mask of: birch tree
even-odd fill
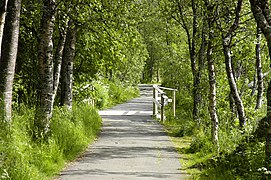
[[[257,31],[256,35],[257,37],[257,41],[255,46],[256,58],[256,65],[257,83],[257,98],[256,105],[255,109],[257,109],[261,108],[262,104],[263,92],[263,75],[262,71],[261,54],[261,31],[258,25],[257,26]]]
[[[0,28],[1,32],[0,30],[1,35],[0,37],[2,37],[3,33],[3,29],[5,21],[6,12],[7,10],[7,6],[8,0],[2,0],[0,3]]]
[[[62,20],[66,23],[64,23],[64,27],[60,27],[59,28],[59,40],[58,45],[56,49],[56,53],[54,59],[55,59],[54,68],[54,74],[53,89],[53,93],[52,98],[53,104],[55,99],[55,98],[57,94],[58,89],[60,80],[61,70],[62,62],[63,58],[63,54],[66,40],[68,24],[68,20],[64,20],[65,19],[60,19],[60,21],[63,21]],[[60,26],[61,26],[61,24],[60,22]]]
[[[72,94],[73,74],[73,63],[75,54],[76,34],[76,27],[72,20],[69,21],[69,22],[66,40],[64,50],[62,65],[61,76],[61,105],[65,105],[69,108],[73,107],[72,106]]]
[[[214,36],[214,31],[215,15],[214,11],[215,5],[208,0],[205,0],[205,3],[207,11],[208,32],[207,54],[208,69],[209,83],[209,113],[211,118],[212,126],[212,140],[213,144],[217,146],[217,148],[219,147],[218,138],[218,133],[219,123],[217,114],[216,99],[216,81],[215,64],[215,60],[212,54],[213,54],[214,44],[213,46]]]
[[[43,0],[43,8],[40,31],[39,48],[38,56],[39,62],[39,95],[38,104],[35,121],[35,125],[37,129],[36,136],[38,137],[46,135],[49,130],[50,120],[52,116],[53,104],[53,71],[54,73],[53,64],[53,34],[55,19],[55,0]]]
[[[4,116],[7,121],[11,120],[12,104],[12,92],[14,75],[15,71],[15,67],[17,55],[18,44],[19,30],[20,11],[21,7],[21,0],[9,0],[8,4],[7,5],[7,9],[6,20],[3,33],[3,37],[2,41],[4,45],[1,48],[0,71],[0,98],[1,108],[3,108]]]
[[[190,2],[186,2],[178,0],[177,2],[179,18],[178,20],[177,17],[173,17],[175,20],[179,22],[185,31],[186,32],[189,51],[191,67],[192,72],[193,76],[193,119],[198,122],[200,121],[199,113],[200,113],[201,96],[200,87],[201,77],[203,66],[204,61],[205,43],[204,36],[203,36],[201,44],[197,43],[200,32],[199,21],[201,17],[198,16],[198,13],[199,5],[197,0],[191,0]],[[187,16],[184,7],[187,3],[191,3],[192,11],[192,19],[187,18]],[[197,58],[197,49],[198,45],[200,47],[198,59]]]
[[[232,61],[231,48],[231,44],[234,32],[237,30],[239,23],[240,19],[240,15],[242,7],[242,0],[237,0],[237,5],[235,11],[235,16],[234,20],[229,28],[223,33],[222,34],[222,42],[223,50],[225,61],[227,75],[230,88],[230,92],[234,100],[237,110],[239,120],[239,124],[241,128],[245,126],[246,120],[245,112],[243,103],[238,91],[238,87],[237,86],[235,77],[233,73]],[[222,27],[221,30],[223,31]]]
[[[7,4],[8,0],[2,0],[0,3],[0,50],[1,48],[2,40],[4,27],[6,14],[7,8]],[[0,52],[0,58],[1,56],[1,50]]]

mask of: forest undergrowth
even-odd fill
[[[216,180],[235,179],[245,180],[250,179],[270,179],[270,173],[265,166],[264,162],[265,158],[264,154],[265,150],[265,143],[253,138],[254,129],[248,129],[255,126],[256,121],[255,119],[253,124],[252,122],[246,130],[242,131],[236,128],[227,129],[226,123],[222,126],[219,132],[219,150],[213,145],[211,137],[211,128],[208,123],[204,126],[199,127],[193,120],[189,119],[189,116],[182,116],[181,113],[185,111],[179,110],[179,114],[175,118],[170,115],[170,111],[166,112],[168,113],[167,120],[163,123],[166,130],[180,155],[181,172],[189,175],[190,179]],[[225,121],[227,118],[225,115]],[[202,122],[203,124],[207,122]]]
[[[34,125],[35,109],[22,105],[14,108],[12,122],[10,123],[1,122],[0,143],[0,179],[27,180],[32,180],[51,179],[59,173],[66,163],[73,160],[89,146],[96,138],[101,128],[101,120],[96,108],[106,108],[114,104],[123,102],[138,95],[138,89],[133,87],[127,87],[119,82],[115,83],[113,82],[97,81],[94,83],[95,91],[88,91],[81,89],[76,85],[75,96],[76,101],[71,110],[65,107],[55,107],[52,119],[50,125],[50,130],[48,138],[33,139],[33,132]],[[95,99],[96,107],[94,108],[86,101],[91,97]]]

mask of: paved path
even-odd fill
[[[180,164],[178,160],[178,156],[172,144],[160,125],[155,121],[151,117],[152,104],[151,89],[146,87],[141,88],[141,97],[132,100],[124,104],[118,105],[111,109],[104,111],[99,111],[103,119],[103,128],[98,141],[91,146],[89,148],[82,158],[71,165],[61,173],[60,180],[67,180],[88,179],[93,180],[108,180],[112,179],[119,180],[131,180],[135,179],[158,180],[167,180],[165,179],[176,180],[185,179],[185,175],[182,175],[178,169],[180,168]]]

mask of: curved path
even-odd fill
[[[152,89],[147,86],[141,86],[141,96],[130,101],[124,104],[118,105],[111,109],[99,112],[103,119],[103,129],[97,142],[90,146],[83,156],[64,170],[61,174],[59,178],[63,180],[87,179],[94,180],[108,180],[112,179],[119,180],[148,179],[146,180],[164,180],[168,179],[172,180],[179,179],[185,179],[185,175],[182,175],[179,170],[180,166],[177,153],[174,148],[172,143],[169,139],[161,126],[151,118],[152,102]]]

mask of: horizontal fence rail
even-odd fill
[[[153,116],[157,118],[161,119],[161,121],[164,121],[166,119],[165,114],[165,106],[169,104],[167,103],[172,103],[173,116],[175,117],[176,115],[176,93],[177,89],[170,88],[164,87],[160,87],[157,85],[153,85]],[[172,99],[169,99],[165,92],[162,90],[172,91]],[[160,110],[160,115],[159,113]]]

